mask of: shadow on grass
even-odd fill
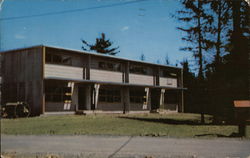
[[[148,118],[134,117],[130,117],[120,116],[119,118],[134,120],[143,121],[149,122],[160,123],[168,124],[179,125],[212,125],[210,124],[202,124],[197,120],[178,120],[174,119],[162,118]]]
[[[235,121],[232,121],[224,123],[213,123],[215,122],[208,123],[204,123],[202,124],[199,119],[195,120],[181,120],[165,118],[153,118],[137,117],[131,117],[123,116],[119,116],[119,118],[134,120],[150,122],[159,123],[169,124],[176,125],[200,125],[205,126],[203,125],[212,126],[236,126],[239,124]],[[245,125],[250,125],[250,121],[245,123],[247,124]]]
[[[214,136],[224,138],[236,138],[243,137],[238,133],[233,132],[233,133],[228,136],[227,135],[217,134],[212,133],[210,134],[203,134],[195,135],[195,137],[201,137]]]
[[[219,126],[217,125],[224,126],[230,126],[233,124],[217,124],[211,123],[201,124],[199,120],[180,120],[164,118],[147,118],[133,117],[129,117],[119,116],[119,118],[126,119],[142,121],[158,123],[168,124],[175,125],[193,125],[198,126],[200,125],[205,126],[203,125],[212,126]],[[234,132],[228,136],[226,135],[219,134],[213,133],[205,134],[193,135],[196,137],[205,137],[212,136],[224,138],[233,138],[242,137],[237,133]]]

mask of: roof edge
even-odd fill
[[[143,64],[153,65],[155,66],[166,67],[176,69],[182,69],[181,67],[177,67],[168,65],[158,64],[155,63],[142,61],[131,59],[126,58],[122,57],[113,56],[102,54],[98,54],[94,52],[84,51],[79,50],[75,49],[65,48],[53,46],[47,45],[40,44],[42,45],[36,45],[28,47],[20,48],[16,48],[11,50],[1,51],[0,52],[1,53],[16,52],[14,51],[29,49],[41,47],[43,47],[55,49],[59,49],[67,51],[72,51],[77,53],[81,53],[88,54],[101,57],[105,57],[115,59],[123,60],[128,61],[135,62]]]

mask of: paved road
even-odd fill
[[[82,155],[94,157],[106,157],[110,158],[115,157],[143,157],[147,156],[160,157],[250,157],[250,140],[230,139],[181,139],[158,137],[143,137],[111,136],[20,136],[2,135],[1,144],[2,152],[31,153],[58,153],[68,155]]]

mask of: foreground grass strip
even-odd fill
[[[89,115],[85,116],[81,115],[68,115],[46,116],[29,118],[9,119],[1,119],[1,134],[24,135],[48,135],[96,135],[115,135],[138,136],[156,136],[179,137],[228,137],[233,133],[237,133],[237,126],[231,126],[225,125],[221,126],[208,124],[204,125],[199,125],[200,115],[194,114],[143,114],[117,115],[107,115],[100,114],[96,115]],[[247,132],[247,137],[250,138],[250,128],[248,125]],[[209,116],[206,116],[206,122],[210,124]]]

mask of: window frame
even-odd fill
[[[72,56],[63,54],[54,53],[46,52],[45,57],[45,62],[51,64],[56,64],[65,65],[72,66]],[[62,60],[64,60],[66,59],[64,58],[69,59],[65,62]]]
[[[121,103],[122,99],[121,95],[121,91],[118,89],[111,89],[103,88],[99,90],[99,94],[98,99],[100,103]]]

